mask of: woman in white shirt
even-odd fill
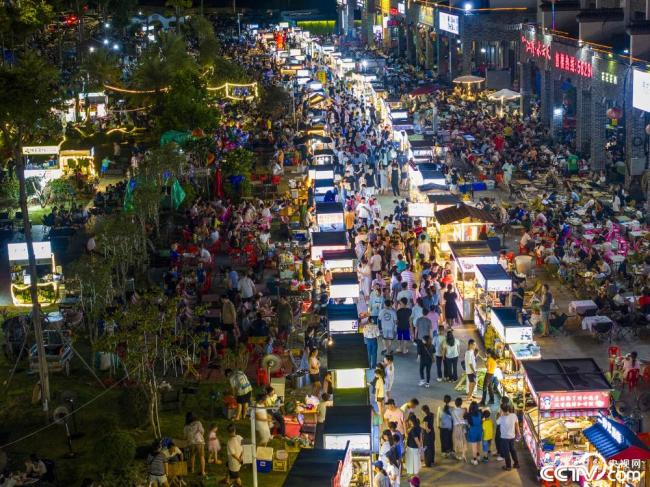
[[[457,370],[459,353],[459,340],[454,337],[453,332],[449,330],[443,343],[443,354],[445,367],[446,381],[450,382],[454,382],[458,380]]]
[[[451,408],[451,413],[453,429],[452,434],[454,452],[457,460],[461,460],[466,461],[466,424],[465,415],[466,411],[462,406],[462,398],[456,398],[455,403],[455,407]]]
[[[471,338],[468,342],[468,346],[465,355],[464,359],[468,385],[467,400],[471,402],[473,399],[473,394],[476,387],[477,375],[476,352],[476,342]]]

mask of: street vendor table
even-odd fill
[[[576,301],[571,301],[568,308],[570,313],[575,314],[582,315],[591,310],[596,310],[599,308],[594,301],[590,300],[578,300]]]
[[[598,324],[609,324],[613,323],[609,317],[597,315],[598,316],[592,316],[583,318],[581,326],[583,330],[587,330],[591,332],[594,326]]]
[[[214,303],[219,301],[221,297],[217,294],[206,294],[201,297],[202,304],[203,303]]]

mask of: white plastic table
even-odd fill
[[[588,311],[598,309],[598,307],[593,300],[579,300],[575,301],[570,301],[568,309],[571,314],[577,314],[581,315]]]
[[[587,330],[591,332],[595,325],[600,324],[613,323],[609,317],[597,315],[598,316],[592,316],[583,318],[581,325],[583,330]]]

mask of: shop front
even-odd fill
[[[329,304],[326,309],[326,313],[328,322],[328,331],[330,335],[345,333],[358,333],[358,325],[359,321],[358,312],[356,304]]]
[[[359,487],[372,485],[372,454],[378,452],[378,429],[372,425],[373,411],[372,407],[368,405],[346,406],[339,406],[335,405],[328,408],[325,423],[324,421],[323,444],[325,449],[344,449],[349,446],[352,453],[353,475],[355,482],[350,484]]]
[[[32,279],[36,280],[39,303],[43,305],[50,305],[57,302],[62,293],[62,275],[60,266],[56,266],[55,258],[49,241],[33,242],[32,246],[36,262],[37,276],[32,276],[29,271],[29,264],[27,243],[8,243],[7,248],[11,277],[10,291],[13,304],[17,306],[32,306],[32,300],[30,291]]]
[[[435,212],[436,227],[440,249],[444,252],[449,252],[450,242],[456,242],[477,241],[482,229],[497,223],[496,217],[487,211],[462,203],[457,205],[444,208]],[[482,262],[485,263],[497,263],[496,262]]]
[[[370,405],[366,380],[366,371],[369,366],[368,356],[362,333],[337,333],[330,335],[327,350],[328,370],[332,372],[333,386],[333,401],[335,406]]]
[[[449,242],[449,247],[452,259],[452,275],[454,279],[458,299],[457,303],[463,321],[470,321],[474,319],[474,313],[476,294],[476,286],[475,282],[477,270],[476,266],[480,264],[497,264],[497,257],[485,241],[466,241],[464,242]]]
[[[602,414],[607,414],[610,406],[611,386],[602,371],[592,358],[579,358],[529,361],[522,363],[526,388],[531,400],[527,401],[523,417],[523,437],[536,465],[539,469],[580,465],[586,462],[590,447],[584,432],[596,423]]]

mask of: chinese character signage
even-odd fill
[[[459,34],[459,17],[457,16],[448,14],[443,12],[439,12],[439,27],[441,30],[449,32],[455,34]]]
[[[539,393],[539,407],[541,411],[576,409],[607,409],[610,405],[610,396],[608,391],[573,391],[571,392],[543,392]]]
[[[582,77],[589,78],[593,78],[593,72],[591,63],[579,59],[574,56],[559,51],[555,53],[555,68],[565,71],[572,74],[576,74]]]
[[[526,53],[533,57],[539,58],[543,58],[547,60],[551,59],[550,49],[550,45],[545,45],[543,42],[536,39],[528,40],[525,36],[521,35],[521,41]]]

